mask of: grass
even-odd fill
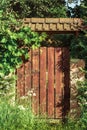
[[[79,124],[80,123],[76,123],[76,122],[71,120],[70,122],[70,120],[65,124],[60,123],[56,124],[47,123],[47,121],[42,119],[36,119],[36,117],[35,117],[30,109],[31,108],[25,108],[21,105],[17,105],[17,104],[13,106],[11,105],[6,101],[0,101],[0,130],[86,130],[82,128]]]
[[[79,98],[82,110],[81,116],[80,118],[76,120],[68,118],[68,121],[66,123],[60,122],[56,123],[56,124],[51,122],[50,124],[47,119],[44,119],[35,117],[33,113],[30,108],[30,101],[28,98],[28,100],[24,97],[20,102],[19,104],[15,103],[11,103],[12,100],[9,101],[9,97],[11,100],[11,98],[8,93],[8,90],[7,92],[4,99],[2,94],[0,97],[0,130],[87,130],[87,92],[87,82],[86,82],[78,84],[80,87],[78,91],[79,96],[77,97]]]

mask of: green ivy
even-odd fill
[[[27,60],[29,56],[28,53],[29,49],[31,48],[35,48],[40,46],[40,42],[41,42],[45,39],[46,35],[44,34],[39,35],[38,33],[31,31],[32,30],[28,27],[22,26],[22,22],[17,19],[14,15],[14,14],[6,12],[5,12],[2,10],[0,10],[0,76],[8,75],[10,73],[14,72],[14,70],[22,64],[23,59]]]

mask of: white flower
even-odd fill
[[[20,105],[17,107],[21,110],[25,110],[25,108],[21,105]]]
[[[26,96],[22,96],[21,99],[26,99],[28,97]]]
[[[87,105],[87,102],[85,102],[85,105]]]
[[[30,90],[29,92],[28,90],[27,96],[36,96],[36,92],[35,94],[34,90]]]
[[[32,96],[33,92],[31,89],[30,91],[28,91],[27,95],[30,96]]]
[[[33,93],[28,93],[28,97],[29,95],[31,98],[32,94]]]
[[[36,96],[36,93],[33,93],[33,96]]]
[[[87,90],[84,94],[86,95],[87,94]]]

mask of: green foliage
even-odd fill
[[[71,44],[70,43],[71,47],[71,57],[74,58],[84,59],[86,62],[87,58],[87,54],[86,56],[87,49],[87,45],[86,40],[87,40],[86,33],[85,35],[83,34],[79,34],[79,36],[77,37],[72,37]],[[77,52],[78,52],[78,53],[77,54]]]
[[[32,30],[28,27],[23,26],[23,23],[20,21],[18,16],[13,11],[11,8],[11,0],[5,1],[7,0],[3,0],[1,1],[0,2],[0,100],[3,98],[7,98],[8,102],[12,103],[11,104],[15,102],[15,81],[16,79],[14,75],[15,75],[15,69],[19,67],[22,63],[23,61],[25,62],[29,57],[28,52],[30,48],[32,48],[34,49],[40,46],[40,42],[41,42],[46,38],[46,34],[44,33],[39,35],[38,33],[31,31]],[[4,128],[3,128],[4,130],[9,129],[11,129],[9,128],[11,125],[11,121],[10,124],[7,121],[5,125],[10,125]],[[6,108],[8,107],[12,108],[10,106],[6,106]],[[15,113],[14,112],[12,116],[14,116]],[[2,106],[1,106],[2,108],[4,107]],[[15,130],[15,128],[11,128],[14,129]],[[1,122],[1,117],[0,120]],[[21,0],[20,2],[22,2]],[[7,111],[9,111],[8,109]],[[5,114],[7,114],[6,112]],[[1,110],[2,112],[2,109]],[[21,118],[20,119],[21,121]]]
[[[71,7],[72,17],[77,17],[85,19],[87,19],[87,1],[85,0],[81,0],[80,3],[80,5],[77,5],[76,3],[76,6],[72,9]],[[78,2],[77,0],[76,2]]]
[[[78,124],[79,122],[79,124],[82,128],[82,130],[86,130],[87,128],[87,80],[83,81],[85,82],[78,82],[77,85],[78,91],[78,95],[77,99],[78,97],[78,102],[80,106],[81,110],[81,114]]]
[[[0,98],[4,97],[9,98],[11,98],[11,96],[15,96],[15,83],[16,77],[12,74],[10,74],[10,75],[2,77],[0,77]]]
[[[30,108],[28,107],[27,109],[20,105],[15,105],[13,106],[6,102],[8,101],[5,100],[0,100],[0,129],[3,130],[42,130],[40,129],[45,130],[74,130],[72,129],[77,130],[85,130],[87,129],[83,129],[82,124],[81,126],[75,121],[70,120],[65,124],[60,124],[62,123],[57,124],[53,124],[47,123],[47,120],[45,119],[40,119],[42,118],[37,119],[33,114]],[[80,123],[82,123],[81,121]]]
[[[78,6],[74,6],[76,7],[71,10],[72,12],[72,16],[74,17],[78,17],[83,19],[84,21],[83,20],[83,24],[80,34],[79,32],[79,36],[75,38],[75,37],[72,38],[71,45],[71,57],[74,58],[80,58],[85,60],[86,67],[85,65],[86,71],[87,69],[87,28],[86,30],[87,26],[87,0],[82,0],[80,5]]]
[[[46,121],[42,119],[39,120],[41,121],[37,121],[35,118],[35,117],[32,112],[30,108],[29,107],[25,108],[21,105],[19,105],[15,104],[14,106],[8,103],[6,98],[6,101],[5,99],[1,100],[0,98],[0,129],[3,130],[41,130],[42,127],[43,129],[44,130],[48,130],[47,127],[48,129]]]
[[[1,102],[0,105],[0,129],[5,130],[17,130],[15,129],[20,130],[24,130],[26,129],[33,130],[34,124],[33,120],[34,116],[32,114],[29,109],[23,110],[22,111],[20,106],[15,106],[17,105],[13,106],[12,106],[5,101],[6,102]]]
[[[0,10],[0,76],[8,75],[10,73],[14,72],[15,68],[19,67],[22,63],[23,59],[25,59],[25,61],[28,57],[28,52],[30,48],[40,47],[38,46],[40,46],[40,42],[41,42],[45,39],[46,35],[45,34],[39,35],[38,33],[32,32],[30,28],[28,27],[22,27],[22,24],[16,19],[14,15],[5,11],[5,12],[2,10]]]
[[[66,4],[65,0],[59,1],[61,0],[54,0],[56,1],[50,0],[16,0],[12,1],[10,5],[10,9],[17,13],[20,17],[20,18],[29,17],[66,17],[66,11],[65,2]]]
[[[26,109],[22,106],[17,105],[13,106],[7,103],[6,100],[2,100],[4,101],[0,101],[0,129],[3,130],[27,130],[25,129],[30,130],[54,130],[52,129],[57,130],[73,130],[73,128],[75,128],[73,123],[73,125],[69,124],[71,125],[65,125],[63,126],[60,124],[54,126],[54,125],[47,124],[46,121],[47,120],[40,119],[36,119],[32,112],[29,108]]]

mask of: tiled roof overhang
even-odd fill
[[[39,32],[73,32],[80,31],[81,29],[82,23],[83,23],[82,19],[76,18],[27,18],[23,19],[24,26],[28,26],[32,29],[31,30]]]

